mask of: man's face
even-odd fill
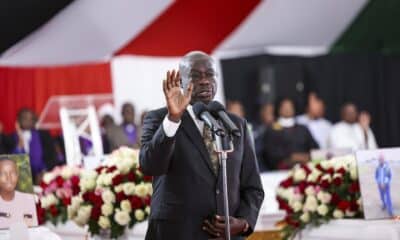
[[[342,119],[347,122],[350,123],[355,123],[357,121],[358,113],[357,109],[354,104],[349,104],[345,106],[343,110],[343,114]]]
[[[20,126],[22,130],[29,130],[34,128],[35,121],[34,116],[32,112],[27,111],[23,113],[22,114],[21,119],[19,121]]]
[[[124,105],[123,109],[122,110],[122,114],[124,122],[129,123],[133,123],[134,121],[134,109],[132,105],[128,104],[129,105]]]
[[[12,160],[4,160],[0,161],[0,190],[3,191],[8,192],[12,192],[15,190],[18,180],[18,174],[17,170],[16,165]]]
[[[280,117],[288,118],[292,118],[294,115],[295,114],[294,109],[293,103],[289,100],[285,100],[281,103],[280,107],[279,112]]]
[[[189,75],[190,80],[193,84],[193,89],[191,101],[192,104],[198,101],[200,101],[206,104],[212,101],[216,93],[217,86],[216,83],[216,72],[211,62],[207,60],[200,60],[196,62],[193,62]]]

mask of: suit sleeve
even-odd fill
[[[260,208],[264,198],[264,193],[262,185],[258,167],[254,148],[249,133],[247,129],[247,125],[248,124],[244,123],[243,130],[244,149],[242,167],[240,179],[241,183],[240,190],[240,204],[235,216],[244,218],[248,223],[250,227],[248,231],[244,235],[248,235],[253,232],[256,223]]]
[[[147,114],[144,120],[142,131],[140,154],[139,157],[140,166],[144,174],[153,176],[157,176],[162,175],[167,173],[169,167],[175,144],[175,135],[169,138],[165,133],[162,122],[165,115],[155,111],[152,111]]]

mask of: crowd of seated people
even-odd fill
[[[39,182],[44,172],[49,170],[58,165],[62,165],[66,163],[66,158],[64,144],[64,140],[62,134],[52,136],[49,131],[36,128],[37,116],[34,111],[28,108],[21,108],[17,114],[15,126],[15,130],[7,135],[4,130],[2,122],[0,120],[0,154],[29,154],[33,179],[35,183]],[[101,129],[103,149],[105,154],[109,153],[121,146],[128,146],[134,148],[139,148],[140,140],[140,126],[135,121],[135,110],[133,104],[129,103],[124,103],[121,112],[122,121],[121,125],[116,123],[111,113],[100,117],[99,122]],[[93,145],[89,139],[83,136],[79,138],[80,147],[83,156],[89,155],[92,151]],[[144,117],[142,113],[141,119]]]
[[[259,163],[260,171],[287,169],[291,168],[294,164],[307,162],[311,160],[310,151],[315,149],[334,150],[346,150],[377,149],[377,144],[374,135],[370,127],[371,116],[365,111],[359,112],[355,104],[350,102],[342,105],[340,114],[341,120],[335,124],[324,118],[325,110],[325,105],[323,100],[314,93],[310,93],[308,97],[307,105],[305,113],[296,115],[295,105],[291,99],[285,98],[276,103],[266,103],[261,106],[259,124],[253,126],[253,133],[256,153]],[[233,101],[235,105],[232,112],[238,112],[234,110],[243,109],[238,101]]]

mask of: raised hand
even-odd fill
[[[167,71],[166,80],[163,81],[163,89],[167,104],[168,112],[168,119],[175,122],[179,122],[183,113],[190,102],[193,89],[193,85],[191,82],[185,94],[183,93],[180,87],[180,75],[178,71],[172,70],[173,72]]]

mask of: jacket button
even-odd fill
[[[220,190],[218,188],[216,191],[217,196],[220,192]]]

